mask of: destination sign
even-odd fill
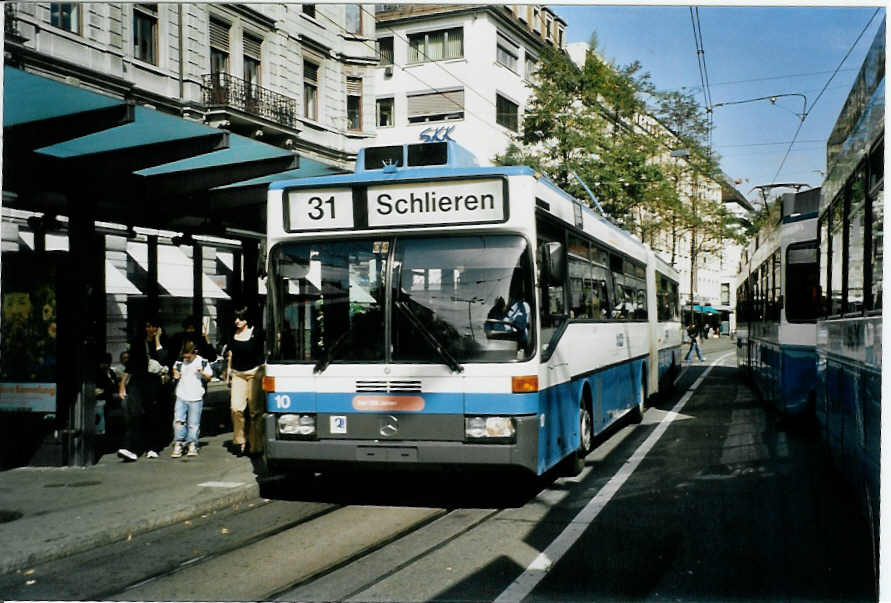
[[[367,207],[368,223],[370,227],[428,225],[498,222],[505,221],[504,183],[497,179],[480,180],[459,180],[393,184],[369,187],[367,194]]]
[[[347,187],[306,190],[293,190],[288,193],[289,230],[348,229],[354,227],[352,189]]]

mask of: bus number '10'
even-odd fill
[[[335,219],[335,213],[334,196],[329,197],[326,201],[319,197],[310,197],[307,202],[312,206],[312,210],[308,213],[308,217],[313,220],[320,220],[326,217],[326,212],[324,206],[326,204],[330,206],[330,219]]]
[[[286,395],[276,395],[274,397],[277,410],[278,409],[286,409],[290,407],[291,403],[290,396]]]

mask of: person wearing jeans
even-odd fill
[[[177,382],[175,392],[176,398],[174,410],[174,446],[171,456],[177,458],[182,456],[184,445],[187,445],[187,456],[198,456],[198,442],[205,384],[213,375],[209,362],[197,354],[196,345],[193,341],[185,341],[182,347],[182,360],[175,363],[173,369],[173,375]]]
[[[687,333],[690,340],[690,347],[684,359],[685,362],[688,362],[693,351],[695,351],[699,361],[704,361],[704,358],[701,354],[698,342],[698,338],[696,326],[691,323],[687,329]]]

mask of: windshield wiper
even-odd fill
[[[444,348],[436,337],[402,301],[394,300],[392,304],[401,310],[409,321],[434,349],[452,371],[458,373],[462,373],[464,369],[462,365]]]
[[[336,352],[341,348],[343,343],[347,340],[347,335],[349,334],[349,330],[345,330],[325,352],[323,356],[315,365],[313,369],[313,374],[318,374],[324,371],[329,366],[333,359]]]

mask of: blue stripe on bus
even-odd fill
[[[371,392],[367,393],[351,392],[325,393],[305,392],[276,392],[267,394],[267,411],[272,412],[304,412],[308,413],[323,412],[329,413],[374,412],[379,411],[357,411],[353,406],[353,399],[357,396],[382,396],[398,398],[422,397],[424,401],[424,412],[434,414],[507,414],[536,414],[539,410],[537,393],[522,394],[498,393],[392,393],[388,394]],[[395,413],[416,411],[392,411]]]

